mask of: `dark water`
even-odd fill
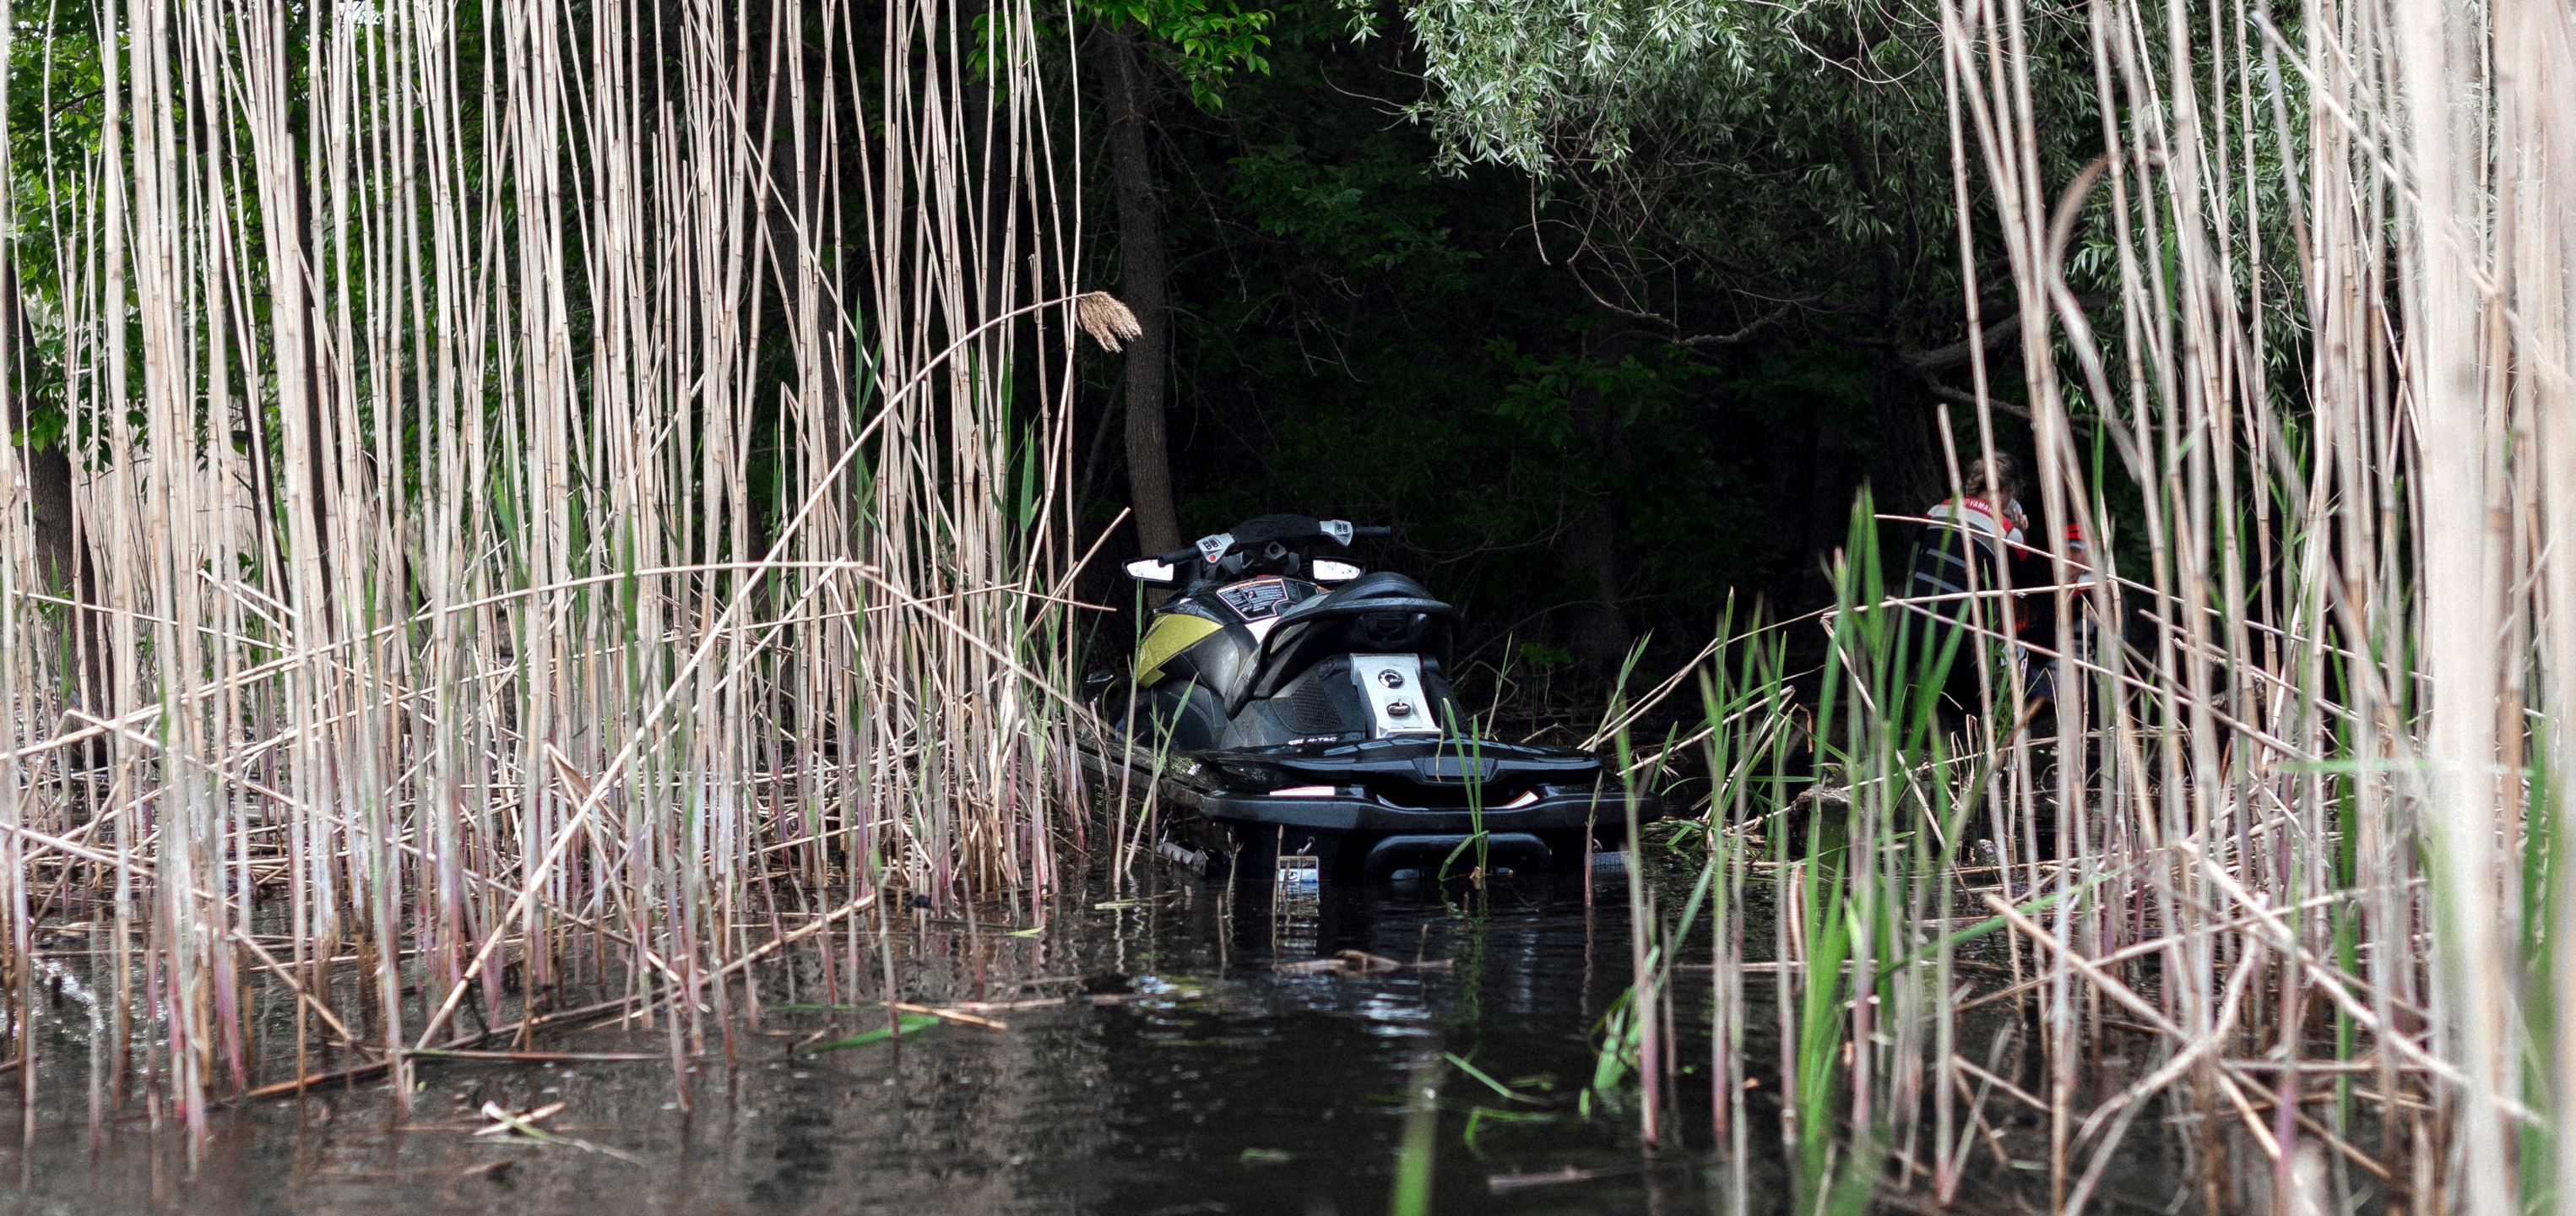
[[[1628,982],[1624,885],[1608,875],[1588,901],[1582,875],[1509,878],[1479,899],[1461,886],[1334,890],[1311,910],[1165,873],[1142,901],[1104,909],[1105,892],[1067,904],[1043,937],[929,920],[895,935],[900,978],[914,1000],[1014,999],[1110,989],[1108,1000],[997,1012],[1007,1031],[947,1024],[900,1042],[794,1056],[790,1047],[834,1023],[841,1034],[882,1024],[882,1015],[774,1008],[736,1028],[731,1066],[712,1032],[682,1107],[669,1063],[424,1064],[410,1115],[400,1115],[384,1081],[222,1113],[192,1169],[184,1134],[127,1117],[93,1141],[77,1056],[38,1111],[34,1148],[0,1147],[0,1212],[391,1213],[1375,1213],[1388,1211],[1411,1080],[1451,1053],[1518,1092],[1510,1101],[1451,1065],[1439,1070],[1433,1207],[1445,1212],[1706,1211],[1712,1206],[1699,1144],[1652,1159],[1638,1150],[1633,1116],[1579,1105],[1594,1065],[1587,1031]],[[641,1165],[570,1146],[468,1135],[485,1100],[518,1112],[560,1099],[551,1130],[640,1158]],[[658,1030],[546,1038],[544,1049],[668,1052]],[[1279,969],[1347,949],[1432,965],[1366,974]],[[821,1002],[810,970],[768,983],[770,1001]],[[1533,1175],[1572,1168],[1584,1181],[1515,1186]],[[9,1128],[21,1122],[12,1097],[0,1101]],[[1705,1137],[1705,1097],[1688,1123]]]

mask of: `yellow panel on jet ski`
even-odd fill
[[[1171,659],[1225,627],[1216,621],[1180,612],[1171,612],[1158,617],[1148,630],[1138,649],[1135,668],[1135,682],[1141,686],[1151,686],[1163,678],[1162,666]]]

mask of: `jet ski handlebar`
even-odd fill
[[[1192,545],[1157,556],[1151,560],[1174,566],[1195,560],[1214,563],[1234,553],[1261,548],[1274,542],[1294,546],[1320,541],[1329,541],[1346,547],[1352,540],[1392,536],[1392,527],[1355,525],[1342,521],[1302,521],[1311,526],[1282,530],[1277,524],[1288,522],[1274,516],[1238,525],[1235,531],[1203,537]]]

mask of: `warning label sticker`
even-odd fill
[[[1233,584],[1217,590],[1216,594],[1245,621],[1267,619],[1276,616],[1287,602],[1289,593],[1284,578],[1267,577]]]

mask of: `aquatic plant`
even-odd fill
[[[1976,391],[1957,395],[1951,469],[1996,452],[1999,411],[2025,417],[2037,446],[2040,585],[1975,587],[1962,647],[1937,655],[1923,623],[1956,610],[1881,587],[1880,527],[1921,521],[1862,508],[1833,572],[1839,595],[1798,737],[1762,735],[1732,709],[1786,683],[1768,634],[1719,648],[1706,670],[1709,884],[1726,906],[1771,905],[1774,941],[1714,934],[1718,1135],[1739,1211],[1747,1204],[1742,1084],[1765,1079],[1743,1048],[1744,986],[1765,971],[1777,977],[1777,1109],[1802,1211],[1859,1209],[1874,1192],[1923,1191],[1937,1204],[2021,1186],[2053,1212],[2096,1207],[2124,1162],[2175,1160],[2156,1199],[2206,1210],[2576,1211],[2576,1039],[2558,1014],[2576,989],[2576,884],[2567,883],[2568,670],[2576,661],[2576,568],[2550,554],[2576,527],[2576,432],[2566,427],[2576,151],[2554,106],[2576,88],[2576,41],[2563,5],[2160,6],[2113,0],[2050,16],[1972,0],[1939,5]],[[2040,38],[2088,40],[2105,153],[2066,182],[2039,180],[2052,101],[2029,88]],[[2011,644],[2015,596],[2092,627],[2090,647]],[[1987,381],[1987,351],[2017,340],[2024,381],[2011,396]],[[1954,714],[1930,702],[1952,663],[1973,665],[1975,695]],[[1980,280],[2011,289],[2011,314],[1995,317]],[[1754,752],[1781,780],[1736,782]],[[2054,661],[2057,692],[2043,704],[2033,679]]]
[[[0,953],[23,1028],[38,926],[88,923],[112,1009],[102,1043],[112,1101],[141,1069],[202,1130],[209,1101],[276,1081],[264,1009],[292,1023],[291,1088],[333,1059],[399,1071],[405,1050],[539,1024],[577,981],[697,1051],[744,1000],[752,961],[813,936],[834,989],[863,985],[857,942],[874,899],[1035,898],[1062,881],[1058,832],[1075,797],[1068,739],[1069,374],[1077,329],[1113,346],[1137,332],[1124,306],[1074,283],[1080,237],[1054,166],[1069,137],[1044,104],[1064,57],[1029,4],[782,2],[755,22],[738,6],[132,3],[19,11],[8,87],[43,94],[46,129],[10,133],[9,295],[0,346],[11,424],[68,458],[13,462],[0,509]],[[18,1075],[34,1086],[34,1035],[12,1035]]]

